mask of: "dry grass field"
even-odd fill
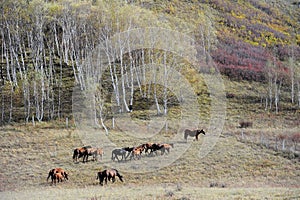
[[[173,162],[164,167],[160,167],[171,158],[184,142],[183,140],[174,141],[174,147],[168,155],[149,157],[144,156],[139,160],[134,160],[126,162],[114,162],[109,159],[111,155],[108,147],[103,146],[105,154],[103,160],[84,163],[80,162],[74,163],[72,159],[72,152],[74,148],[83,145],[74,128],[65,129],[56,124],[48,123],[40,123],[35,126],[29,125],[9,125],[0,128],[1,146],[1,160],[0,179],[1,199],[111,199],[240,199],[300,199],[300,167],[298,158],[291,159],[285,158],[274,151],[253,143],[240,142],[237,136],[225,132],[221,135],[212,151],[200,160],[198,155],[203,139],[209,135],[201,136],[199,141],[188,140],[191,145],[184,153]],[[114,184],[110,183],[102,187],[96,179],[96,172],[107,167],[113,167],[119,169],[125,180],[122,184],[118,179]],[[48,171],[55,167],[62,167],[70,173],[70,180],[60,183],[55,186],[46,181]],[[109,137],[114,139],[114,143],[127,145],[140,143],[141,140],[131,141],[117,131],[111,131]],[[157,170],[138,167],[157,162]]]
[[[259,89],[264,89],[260,86],[246,83],[225,81],[227,92],[235,93],[235,97],[227,99],[226,105],[227,109],[225,123],[221,134],[216,136],[207,126],[202,127],[207,130],[206,135],[201,135],[198,142],[189,137],[187,143],[183,138],[183,133],[175,134],[177,125],[170,120],[168,131],[157,133],[152,137],[139,137],[137,131],[121,131],[117,126],[114,130],[108,125],[110,135],[106,136],[99,129],[90,128],[84,132],[70,120],[67,129],[64,121],[43,122],[34,124],[11,124],[0,127],[1,162],[0,175],[0,199],[83,199],[87,200],[110,199],[252,199],[300,199],[300,187],[299,142],[296,146],[297,151],[288,151],[296,147],[286,141],[286,152],[280,149],[274,150],[276,136],[282,134],[289,135],[300,132],[299,121],[300,114],[298,110],[290,112],[286,111],[276,114],[264,112],[261,102],[250,99],[259,99]],[[148,142],[172,142],[175,146],[167,155],[147,156],[143,155],[141,159],[132,160],[124,162],[115,162],[111,160],[111,150],[118,147],[135,146]],[[105,150],[103,160],[83,162],[73,162],[72,157],[74,148],[89,144],[93,146],[101,147]],[[117,169],[124,177],[123,183],[118,180],[113,184],[100,186],[95,174],[100,170],[111,167]],[[60,167],[69,172],[69,180],[53,185],[46,181],[49,169]],[[145,114],[137,111],[131,114],[132,120],[143,125],[149,123],[146,119],[138,117]],[[246,120],[252,122],[254,126],[243,129],[238,128],[240,120]],[[205,142],[213,140],[211,149],[206,149]],[[201,124],[206,124],[208,119],[202,118]],[[176,115],[178,111],[170,109],[170,113]],[[159,122],[159,118],[152,116],[154,121]],[[199,156],[201,152],[206,152],[205,156]],[[148,132],[134,128],[140,132]],[[162,126],[156,122],[155,126]],[[147,115],[152,115],[149,111]],[[132,125],[124,123],[128,126]]]

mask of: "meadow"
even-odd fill
[[[299,157],[288,158],[282,153],[268,148],[256,142],[242,141],[239,128],[231,128],[230,131],[225,129],[218,139],[213,149],[204,157],[200,159],[199,152],[205,137],[210,137],[208,132],[205,136],[201,135],[199,141],[193,141],[192,137],[188,139],[189,148],[164,167],[163,163],[173,158],[180,149],[180,145],[185,143],[184,139],[173,140],[174,146],[169,155],[160,155],[153,157],[144,156],[139,160],[135,160],[124,162],[117,162],[111,161],[111,154],[109,149],[114,148],[111,144],[104,146],[104,159],[97,161],[90,161],[86,163],[72,161],[73,148],[84,145],[75,127],[66,128],[63,122],[54,123],[39,123],[34,126],[30,124],[20,124],[8,125],[1,127],[1,153],[2,157],[1,168],[1,181],[0,186],[2,199],[41,199],[141,199],[263,199],[296,199],[300,197],[300,191],[299,187],[300,177]],[[113,184],[109,182],[107,186],[100,186],[95,173],[109,167],[117,168],[124,177],[123,183],[118,180]],[[46,181],[48,171],[55,167],[61,167],[69,172],[70,180],[54,185]],[[122,146],[140,144],[141,139],[137,138],[133,139],[116,130],[111,130],[108,138],[115,144]],[[248,132],[256,133],[257,128],[248,128]],[[158,168],[152,166],[156,162]]]

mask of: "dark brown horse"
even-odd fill
[[[48,183],[48,180],[51,176],[52,183],[54,182],[55,184],[56,179],[58,180],[58,183],[60,179],[61,181],[63,177],[65,179],[63,180],[68,180],[68,173],[61,168],[53,168],[55,169],[51,169],[48,174],[47,181]],[[61,177],[59,179],[56,178]],[[61,175],[56,175],[59,174]]]
[[[96,179],[100,179],[99,180],[100,185],[103,185],[103,181],[105,180],[105,184],[107,184],[107,180],[110,181],[112,181],[114,183],[116,179],[116,176],[118,176],[121,182],[122,181],[123,183],[123,176],[121,176],[118,171],[119,170],[113,169],[108,169],[101,171],[97,173],[97,175]]]
[[[192,130],[186,129],[184,132],[184,139],[187,140],[188,136],[192,137],[196,137],[195,138],[198,142],[198,135],[202,133],[204,136],[205,134],[205,133],[203,129],[199,130],[198,129],[196,130]]]
[[[77,162],[79,158],[83,157],[86,158],[84,157],[86,150],[89,148],[93,148],[90,146],[85,146],[83,147],[79,147],[74,149],[73,154],[73,161],[76,161]],[[83,161],[84,163],[84,158]]]
[[[156,151],[161,149],[163,146],[160,145],[162,144],[156,143],[146,143],[145,145],[144,143],[145,149],[145,153],[149,155],[153,155],[153,152],[157,152]],[[147,151],[150,150],[150,152]]]

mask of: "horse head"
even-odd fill
[[[197,133],[199,134],[203,133],[201,134],[205,135],[205,133],[203,129],[199,130],[197,130]]]
[[[97,176],[97,180],[98,178],[99,180],[100,185],[103,185],[104,178],[106,177],[106,170],[98,172]]]

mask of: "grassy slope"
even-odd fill
[[[200,141],[196,142],[176,161],[158,172],[142,173],[134,173],[125,170],[121,171],[125,178],[125,185],[118,181],[107,188],[117,188],[113,195],[117,196],[134,194],[136,198],[147,194],[147,198],[169,198],[173,193],[175,198],[186,197],[193,199],[197,196],[216,198],[222,198],[227,195],[238,198],[246,197],[259,199],[265,197],[279,198],[283,197],[294,197],[300,195],[299,184],[300,180],[299,171],[299,160],[295,159],[291,160],[278,155],[278,153],[261,146],[254,142],[240,142],[240,129],[236,128],[240,119],[246,119],[253,120],[254,126],[246,131],[250,136],[273,130],[272,134],[291,129],[299,130],[299,126],[295,126],[300,112],[292,113],[287,112],[276,115],[272,119],[260,109],[260,101],[257,105],[252,102],[244,103],[240,107],[241,97],[249,97],[257,95],[256,91],[251,93],[252,87],[246,82],[233,82],[225,81],[226,87],[230,92],[239,91],[237,96],[227,101],[227,117],[223,133],[218,139],[217,144],[206,157],[199,159],[198,155],[202,141],[206,138],[202,136]],[[120,167],[124,164],[110,161],[110,151],[105,150],[105,159],[100,162],[90,162],[86,164],[80,163],[76,164],[72,163],[72,148],[83,145],[73,128],[66,130],[62,122],[53,124],[49,123],[36,124],[36,127],[19,125],[1,127],[0,131],[2,163],[0,171],[1,177],[0,191],[22,191],[18,193],[12,193],[12,195],[27,195],[25,189],[30,190],[34,189],[45,190],[43,195],[60,194],[60,187],[68,188],[66,197],[74,195],[78,192],[76,188],[91,188],[80,195],[84,197],[100,197],[103,190],[97,186],[95,175],[97,171],[107,166]],[[54,189],[46,180],[48,170],[59,166],[65,168],[70,172],[70,181],[59,185]],[[112,141],[120,146],[137,145],[144,141],[136,138],[129,139],[127,135],[117,131],[111,131],[110,136]],[[209,188],[212,183],[223,185],[228,189]],[[152,162],[154,158],[143,157],[142,162]],[[176,139],[174,152],[179,150],[176,148],[182,141]],[[161,135],[160,142],[163,137],[168,141],[168,136]],[[166,157],[159,157],[163,163]],[[34,192],[38,197],[40,192]],[[248,109],[253,106],[257,109]],[[276,192],[272,188],[277,187]],[[109,195],[105,192],[104,197]],[[2,195],[9,195],[7,192]],[[270,188],[265,190],[261,188]]]

